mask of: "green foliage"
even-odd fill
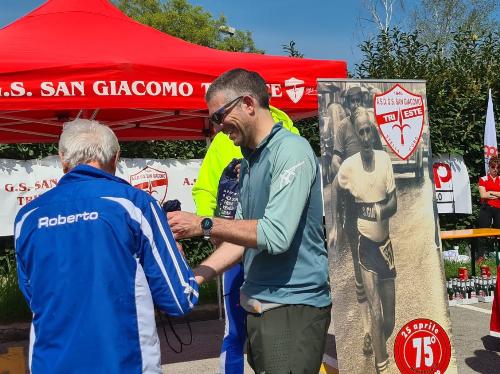
[[[214,279],[210,281],[202,284],[199,289],[199,298],[198,303],[199,305],[204,304],[209,304],[216,303],[218,302],[217,297],[217,281]]]
[[[295,41],[291,40],[288,45],[282,45],[282,49],[287,53],[289,57],[303,58],[304,56],[304,54],[299,51],[295,46],[296,45]]]
[[[169,158],[182,159],[199,159],[203,158],[206,152],[206,143],[203,141],[156,141],[141,142],[123,142],[120,144],[121,148],[121,157],[128,158],[146,158],[165,159]]]
[[[426,80],[432,150],[434,154],[451,153],[462,155],[468,168],[472,189],[472,200],[478,202],[477,180],[484,174],[483,151],[483,138],[487,101],[488,89],[492,88],[492,94],[498,100],[495,108],[495,117],[500,118],[500,106],[498,102],[500,95],[500,36],[499,32],[478,34],[466,29],[462,29],[452,35],[452,43],[448,54],[443,55],[439,44],[426,45],[419,41],[418,32],[407,33],[394,29],[387,33],[383,33],[362,43],[360,47],[364,56],[360,64],[356,65],[355,75],[360,78],[393,79],[421,79]],[[475,224],[479,207],[475,203],[473,216],[444,215],[440,216],[440,224],[443,229],[470,227]]]
[[[180,241],[184,249],[186,255],[187,261],[190,267],[194,267],[198,265],[213,252],[213,248],[211,244],[207,241],[201,238],[194,238],[190,239],[185,239]]]
[[[295,127],[300,131],[300,135],[308,140],[316,155],[320,157],[320,137],[319,132],[318,117],[309,118],[303,119],[294,123]]]
[[[0,144],[0,158],[15,159],[25,160],[32,159],[42,158],[51,155],[57,154],[57,144],[53,143],[48,143],[46,144]]]
[[[18,284],[15,257],[14,250],[7,250],[3,256],[0,256],[0,323],[6,323],[22,321],[29,321],[31,318],[31,312],[22,294],[19,289]]]
[[[116,0],[114,2],[118,7],[122,11],[139,22],[171,35],[196,44],[218,49],[232,51],[263,53],[256,49],[250,31],[234,30],[234,33],[226,33],[230,28],[224,15],[220,15],[216,20],[209,12],[203,10],[202,6],[192,6],[187,0],[170,0],[163,2],[156,0]]]

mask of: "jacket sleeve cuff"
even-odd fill
[[[265,232],[262,226],[262,220],[259,219],[257,222],[257,249],[261,250],[262,251],[266,251],[268,250],[268,246]]]

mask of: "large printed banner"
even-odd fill
[[[55,186],[63,175],[61,166],[57,156],[51,156],[43,159],[24,161],[5,159],[0,159],[0,199],[2,206],[0,213],[0,236],[6,236],[13,235],[13,222],[16,214],[22,206]],[[177,199],[181,202],[182,210],[194,212],[195,208],[191,195],[192,187],[197,177],[199,168],[202,160],[180,160],[170,159],[164,160],[142,159],[125,159],[120,160],[117,170],[116,175],[124,179],[132,185],[145,191],[162,203],[171,199]]]
[[[468,172],[462,156],[458,155],[443,154],[438,157],[433,157],[433,171],[435,187],[437,207],[439,214],[451,213],[472,214],[472,208],[470,182]]]
[[[421,81],[320,80],[318,85],[324,204],[329,252],[333,304],[331,333],[335,336],[338,365],[341,373],[457,373],[456,364],[450,342],[451,333],[441,256],[437,210],[434,202],[433,175],[430,163],[429,130],[425,83]],[[327,354],[333,350],[327,347]]]

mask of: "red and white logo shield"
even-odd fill
[[[304,85],[304,81],[293,77],[285,81],[285,87],[292,87],[288,89],[287,88],[286,92],[289,97],[292,101],[294,103],[298,103],[302,97],[304,93],[305,88]]]
[[[137,173],[130,176],[130,183],[131,185],[148,193],[162,204],[166,197],[168,186],[168,177],[166,172],[162,171],[147,166]]]
[[[375,116],[380,132],[391,149],[399,158],[406,160],[416,149],[420,141],[422,135],[424,124],[424,103],[421,95],[417,95],[410,92],[397,84],[389,90],[379,95],[375,95],[374,100],[374,108]]]

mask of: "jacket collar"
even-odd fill
[[[71,170],[61,178],[58,184],[62,185],[70,183],[81,182],[86,181],[90,179],[105,179],[112,180],[116,182],[128,184],[128,182],[120,178],[102,170],[88,165],[83,164],[77,166]]]
[[[247,147],[241,147],[241,150],[244,157],[247,158],[261,151],[271,140],[275,135],[277,133],[283,128],[283,126],[282,122],[277,122],[273,127],[271,131],[259,144],[255,149],[245,148]]]

